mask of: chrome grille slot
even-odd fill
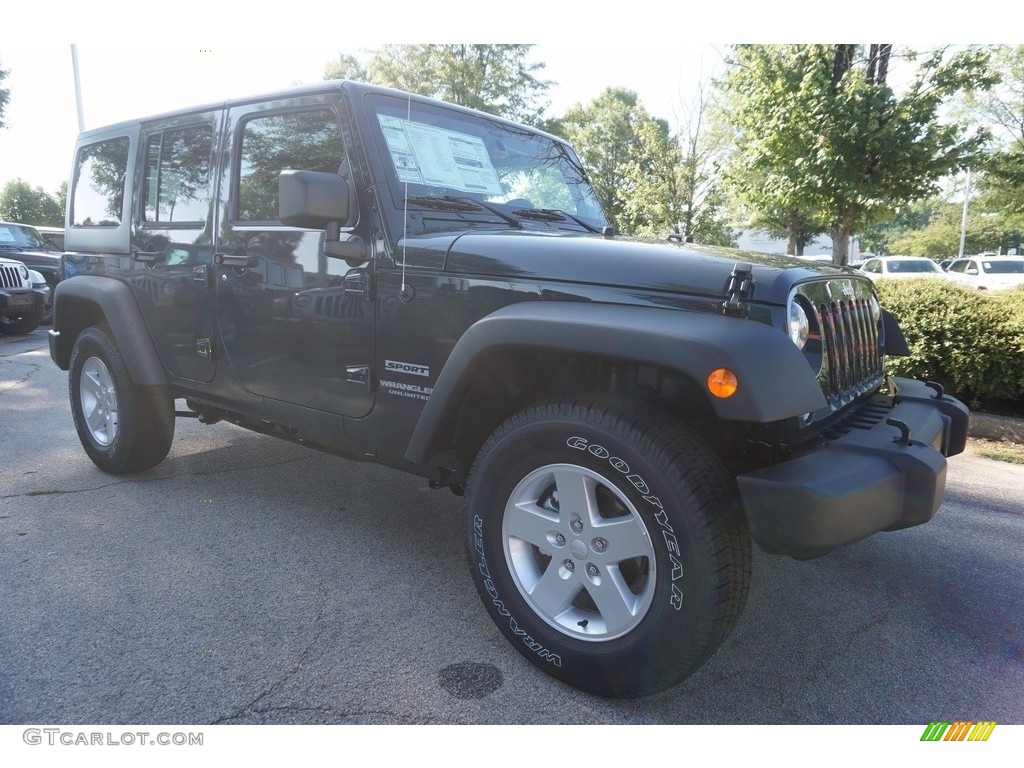
[[[872,319],[870,299],[856,294],[814,304],[818,317],[824,349],[822,372],[820,378],[823,391],[834,408],[876,387],[883,375],[877,324]]]
[[[22,288],[22,283],[19,268],[10,266],[0,266],[0,287],[7,288]]]

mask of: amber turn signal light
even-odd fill
[[[707,387],[711,394],[719,398],[727,398],[732,396],[738,389],[738,380],[735,374],[730,370],[726,368],[717,368],[708,375],[707,382]]]

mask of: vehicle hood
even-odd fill
[[[627,287],[647,291],[724,298],[731,271],[737,263],[750,265],[754,279],[753,302],[784,304],[795,282],[825,276],[854,276],[852,271],[781,256],[726,248],[577,234],[518,231],[454,234],[446,241],[435,234],[429,238],[432,248],[447,248],[443,268],[450,273],[602,286]]]
[[[0,258],[4,258],[22,262],[31,267],[55,268],[59,268],[61,257],[61,253],[42,251],[32,248],[6,248],[0,247]]]

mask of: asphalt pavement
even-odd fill
[[[583,693],[543,675],[512,649],[490,622],[473,588],[464,554],[461,500],[447,492],[431,490],[423,480],[378,466],[353,463],[227,425],[180,420],[169,457],[152,471],[124,477],[106,476],[92,465],[76,439],[68,406],[66,374],[50,363],[43,328],[24,338],[0,339],[0,724],[48,723],[285,724],[926,724],[939,718],[1024,723],[1024,467],[966,455],[950,460],[946,503],[931,523],[911,530],[881,534],[810,562],[755,554],[752,587],[745,612],[725,645],[698,673],[666,693],[643,700],[607,700]]]

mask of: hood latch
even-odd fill
[[[722,314],[729,316],[745,316],[748,311],[746,304],[752,296],[754,285],[752,266],[748,263],[737,262],[734,267],[725,287],[727,298],[721,305]]]

